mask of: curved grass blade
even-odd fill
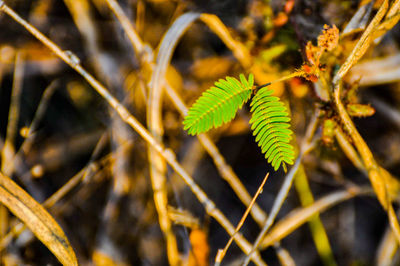
[[[50,214],[37,202],[13,181],[8,177],[0,173],[0,202],[6,206],[13,214],[25,223],[25,224],[35,235],[57,258],[63,265],[78,265],[78,263],[74,252],[61,228]]]

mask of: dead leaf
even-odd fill
[[[75,254],[66,237],[63,231],[54,219],[44,208],[44,207],[37,202],[13,181],[8,177],[0,173],[0,202],[6,206],[13,214],[25,223],[25,224],[35,235],[58,259],[63,265],[78,265],[78,264]]]

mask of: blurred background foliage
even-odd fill
[[[4,149],[10,118],[11,96],[16,80],[20,79],[19,112],[11,157],[2,153],[2,172],[9,175],[38,201],[43,202],[78,173],[92,163],[79,184],[69,189],[67,194],[49,210],[64,230],[81,265],[164,265],[168,263],[165,240],[160,229],[150,178],[146,144],[134,131],[127,127],[101,97],[76,73],[5,14],[0,13],[0,148]],[[363,16],[368,20],[384,1],[238,0],[207,1],[199,0],[120,0],[120,5],[142,39],[157,53],[161,39],[178,17],[188,11],[215,14],[228,27],[229,33],[249,51],[257,84],[273,81],[300,68],[307,59],[305,48],[308,41],[315,43],[324,25],[336,25],[341,33],[362,6],[369,5],[369,11]],[[79,57],[83,66],[109,88],[111,93],[142,123],[146,125],[147,85],[153,70],[138,59],[121,26],[104,1],[100,0],[14,0],[5,2],[63,49],[71,51]],[[347,103],[365,104],[371,107],[352,119],[378,162],[394,176],[400,176],[400,56],[399,51],[400,29],[397,25],[384,36],[346,76],[346,91],[356,91],[348,94]],[[387,244],[388,220],[386,214],[374,196],[358,196],[324,211],[320,214],[334,257],[326,259],[317,251],[309,227],[302,226],[282,240],[280,244],[298,265],[369,265],[376,263],[379,248]],[[337,121],[332,102],[327,101],[312,82],[301,78],[295,78],[286,82],[273,84],[272,89],[290,106],[293,130],[298,144],[302,141],[316,106],[322,111],[322,125],[317,130],[318,138],[314,150],[303,157],[303,166],[315,199],[341,189],[370,185],[364,172],[356,168],[341,149],[329,124]],[[234,56],[229,48],[203,23],[195,22],[179,41],[166,74],[166,79],[188,106],[192,104],[198,96],[218,79],[249,71]],[[214,261],[217,250],[225,245],[230,236],[214,219],[210,218],[190,190],[172,170],[168,168],[167,181],[170,219],[178,223],[173,226],[180,253],[187,257],[199,252],[195,259],[187,259],[188,265],[206,265]],[[200,186],[234,225],[238,223],[246,208],[219,174],[213,162],[195,138],[188,136],[182,129],[182,117],[168,97],[164,97],[162,107],[163,143],[177,154],[178,159]],[[231,123],[211,132],[210,136],[251,195],[255,193],[267,171],[272,173],[256,203],[268,214],[285,176],[282,170],[274,173],[261,154],[248,126],[249,110],[247,105]],[[56,258],[27,230],[1,246],[3,263],[9,265],[34,265],[57,264]],[[329,55],[325,63],[335,71],[361,35],[362,30],[354,29],[346,36],[341,35],[340,51]],[[296,191],[292,189],[277,218],[282,219],[292,210],[302,206]],[[242,251],[233,243],[222,264],[239,265],[244,257]],[[260,230],[256,222],[249,217],[240,232],[252,243]],[[279,265],[283,261],[273,246],[261,251],[262,258],[270,265]],[[47,105],[41,118],[34,117],[38,106],[43,100]],[[400,264],[395,248],[391,258],[392,265]],[[26,133],[34,118],[37,124],[34,132]],[[29,138],[30,144],[18,153],[18,161],[14,155]],[[6,173],[8,160],[13,160],[14,169]],[[18,63],[22,70],[21,76],[16,78],[15,73]],[[9,227],[18,222],[11,216]]]

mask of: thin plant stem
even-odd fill
[[[9,176],[12,174],[12,159],[14,155],[15,151],[15,142],[17,134],[18,128],[18,122],[20,111],[22,91],[22,86],[24,71],[23,57],[22,52],[17,52],[15,59],[15,66],[10,104],[8,118],[8,122],[5,141],[1,156],[2,158],[1,170],[4,175]]]
[[[53,94],[57,86],[58,81],[53,81],[45,89],[31,123],[26,134],[25,138],[20,147],[13,157],[13,169],[17,169],[22,162],[22,156],[28,154],[29,150],[30,150],[35,139],[36,134],[35,133],[40,122],[45,113],[51,97]]]
[[[305,72],[301,70],[297,71],[296,71],[290,74],[273,81],[269,83],[269,85],[273,85],[272,84],[281,82],[287,80],[291,79],[295,77],[300,77],[304,76]]]
[[[15,140],[17,135],[19,114],[20,112],[20,104],[22,92],[22,86],[24,70],[23,57],[22,52],[17,52],[15,59],[15,64],[10,104],[8,117],[8,121],[5,140],[4,145],[1,151],[1,166],[0,168],[2,173],[8,176],[11,176],[13,167],[12,168],[13,161],[12,159],[15,153]],[[0,207],[0,238],[4,237],[8,229],[9,225],[9,216],[7,208],[3,204]],[[2,260],[2,255],[0,252],[0,260]]]
[[[398,243],[394,234],[392,231],[390,226],[388,226],[385,231],[385,233],[378,247],[377,252],[375,259],[375,265],[396,265],[393,260],[394,260],[396,254],[399,247]],[[397,265],[398,263],[398,257],[397,259]]]
[[[251,252],[247,255],[243,265],[248,265],[250,261],[252,253],[256,251],[264,236],[273,223],[286,198],[289,191],[295,175],[300,165],[302,157],[301,152],[295,162],[286,176],[281,188],[277,196],[271,211],[265,224],[254,243],[253,244]]]
[[[253,89],[257,90],[261,89],[261,88],[269,86],[275,83],[278,83],[283,81],[288,80],[295,77],[301,77],[305,75],[304,71],[300,70],[295,72],[294,72],[290,74],[275,80],[262,85],[257,86]]]
[[[274,245],[274,249],[276,250],[277,256],[281,265],[284,266],[296,266],[296,264],[292,257],[291,257],[289,252],[284,248],[282,246],[278,245],[278,243],[277,241]]]
[[[250,211],[259,195],[262,191],[265,184],[269,176],[269,173],[267,173],[257,191],[253,198],[242,217],[235,229],[235,233],[230,238],[223,250],[219,249],[215,260],[215,265],[218,266],[220,265],[228,249],[233,241],[233,237],[237,234],[243,225]]]
[[[99,170],[100,170],[102,166],[111,160],[112,156],[108,155],[101,159],[102,160],[92,162],[84,168],[82,169],[76,174],[66,183],[58,190],[45,201],[42,204],[47,210],[53,206],[70,191],[86,178],[89,174],[89,172],[93,175]],[[13,226],[10,230],[0,241],[0,251],[2,251],[6,246],[10,244],[13,238],[21,234],[27,227],[21,222]]]
[[[340,68],[333,79],[333,84],[337,84],[347,73],[351,68],[365,53],[370,45],[372,41],[373,33],[377,26],[384,16],[388,8],[388,0],[384,0],[381,6],[375,16],[370,23],[362,35],[354,48],[351,53],[348,57],[345,62]]]
[[[238,60],[244,68],[248,68],[252,66],[251,56],[248,50],[242,43],[237,41],[229,34],[229,30],[227,28],[217,16],[212,14],[201,14],[200,18],[224,43],[233,53]]]
[[[339,96],[340,89],[336,87],[335,92],[335,102],[340,116],[344,124],[345,128],[351,137],[363,161],[364,166],[367,172],[372,185],[377,195],[379,201],[384,209],[388,211],[389,219],[395,233],[399,232],[396,236],[400,244],[400,228],[396,216],[392,216],[393,212],[389,210],[393,208],[387,190],[385,177],[381,174],[383,174],[380,166],[376,162],[369,148],[359,133],[347,112],[344,107]],[[342,85],[338,85],[339,87]]]
[[[340,127],[336,127],[335,130],[335,136],[337,140],[339,145],[344,153],[347,157],[353,164],[356,168],[360,170],[365,172],[365,169],[359,156],[357,152],[351,144],[347,139],[344,132],[342,131]]]
[[[342,149],[347,156],[357,168],[367,176],[369,176],[369,172],[365,166],[362,163],[357,153],[352,146],[347,140],[340,128],[336,128],[335,131],[336,137]],[[400,232],[400,228],[398,222],[397,216],[390,201],[389,201],[387,211],[390,225],[398,242],[399,240]],[[384,169],[377,165],[377,168],[381,174],[380,178],[384,180],[385,183],[390,180],[384,177],[384,174],[393,179]],[[385,193],[389,193],[386,190]]]
[[[145,51],[145,46],[140,37],[132,25],[132,23],[129,19],[125,14],[120,6],[116,0],[106,0],[107,3],[109,7],[115,15],[125,31],[137,55],[142,56]]]
[[[59,84],[58,80],[55,80],[50,83],[45,89],[43,93],[31,123],[28,130],[26,138],[21,146],[20,150],[24,151],[22,152],[26,154],[27,154],[30,149],[33,142],[33,135],[36,131],[46,111],[49,104],[50,100]]]

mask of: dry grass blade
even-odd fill
[[[244,67],[250,67],[252,63],[250,54],[246,47],[241,43],[233,39],[225,25],[222,22],[216,15],[208,14],[203,14],[199,17],[226,45],[232,51],[234,55]]]
[[[21,188],[8,177],[0,173],[0,201],[16,216],[23,221],[26,225],[37,237],[42,243],[48,247],[50,251],[54,254],[63,265],[78,265],[78,264],[75,254],[66,237],[63,231],[57,223],[47,211]]]
[[[137,33],[134,29],[131,24],[131,22],[127,16],[124,13],[122,9],[119,5],[117,1],[113,0],[106,0],[107,3],[109,7],[113,12],[116,16],[122,25],[127,34],[128,37],[137,55],[142,55],[144,51],[144,45],[142,41]]]
[[[366,29],[349,56],[348,57],[345,63],[341,66],[339,70],[336,74],[332,82],[336,85],[339,80],[343,78],[353,65],[358,62],[358,61],[365,53],[369,47],[370,44],[373,40],[373,33],[379,23],[383,18],[388,8],[388,0],[385,0],[375,16]]]
[[[393,204],[389,204],[387,212],[388,212],[388,214],[389,222],[396,238],[397,238],[398,243],[400,243],[400,227],[397,216],[392,205]]]
[[[397,251],[399,246],[397,242],[396,238],[390,227],[388,227],[384,235],[378,248],[376,259],[376,265],[380,265],[385,266],[394,265],[392,260],[395,255]]]
[[[374,35],[375,43],[379,42],[381,39],[380,37],[390,30],[399,22],[400,18],[400,0],[395,0],[392,4],[389,10],[386,15],[385,20],[378,26]]]
[[[364,167],[359,156],[354,148],[348,140],[343,131],[338,127],[335,130],[335,136],[337,140],[340,147],[347,157],[353,164],[356,168],[360,170],[364,170]]]
[[[396,55],[375,59],[369,60],[358,64],[353,67],[350,72],[351,77],[350,80],[355,83],[360,78],[359,85],[362,86],[367,86],[398,82],[400,79],[400,55],[396,54]]]
[[[282,266],[295,266],[296,264],[292,257],[290,255],[288,251],[280,246],[275,244],[274,247],[277,253],[278,259]]]
[[[332,250],[326,231],[322,222],[318,213],[314,216],[308,222],[316,248],[325,266],[326,265],[337,265],[334,258]],[[314,199],[303,165],[301,165],[296,175],[294,182],[295,187],[299,196],[302,206],[305,207],[310,205],[314,203]]]
[[[366,26],[367,22],[365,18],[369,18],[369,16],[372,11],[373,4],[372,1],[368,3],[360,6],[356,13],[353,16],[345,28],[342,34],[348,34],[360,29],[364,29]]]
[[[320,199],[319,199],[312,204],[307,207],[292,211],[284,218],[277,223],[275,225],[265,237],[260,245],[261,248],[264,249],[272,245],[276,242],[282,239],[298,228],[306,222],[310,220],[315,214],[320,213],[333,206],[339,203],[352,198],[356,196],[361,195],[370,194],[371,190],[368,188],[355,188],[354,190],[348,191],[343,191],[335,192]]]
[[[384,19],[388,19],[398,15],[398,14],[400,10],[400,0],[394,0],[389,10],[386,15],[386,18]],[[394,26],[393,24],[392,27]]]
[[[157,63],[154,68],[149,87],[149,103],[147,107],[147,122],[150,133],[159,141],[162,141],[163,129],[161,113],[162,111],[161,105],[162,101],[162,86],[165,79],[165,75],[174,50],[180,38],[186,31],[199,15],[195,13],[188,13],[181,16],[176,20],[163,37],[160,46],[157,56]],[[166,237],[167,243],[168,257],[172,265],[178,265],[178,252],[176,238],[172,231],[171,222],[168,217],[167,207],[168,203],[166,184],[166,164],[164,159],[153,147],[149,146],[148,156],[150,165],[150,171],[156,208],[159,215],[159,220],[160,226]]]
[[[17,157],[20,152],[27,154],[31,147],[33,143],[34,139],[34,135],[37,129],[39,124],[44,116],[47,108],[49,104],[50,100],[56,89],[59,84],[58,80],[55,80],[50,83],[45,89],[42,95],[42,97],[38,105],[38,106],[31,123],[26,134],[24,142],[22,143],[20,148],[16,154]]]

